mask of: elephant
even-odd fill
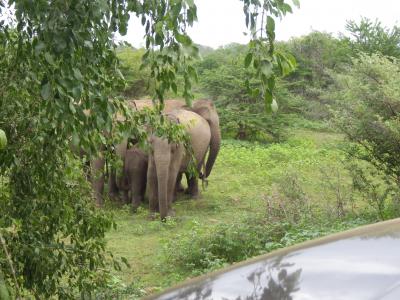
[[[123,194],[123,202],[128,203],[132,203],[134,211],[138,207],[143,200],[145,192],[147,168],[148,154],[135,143],[129,149],[127,139],[115,147],[115,151],[118,158],[123,161],[123,166],[121,174],[117,176],[116,172],[112,167],[110,171],[109,182],[109,194],[111,199],[118,199],[121,191]],[[152,100],[128,100],[127,103],[132,110],[141,110],[145,108],[153,108],[154,106]],[[164,105],[163,114],[185,106],[184,102],[177,100],[167,100]]]
[[[105,177],[105,170],[106,162],[103,156],[104,151],[106,150],[103,144],[99,150],[99,155],[95,157],[91,157],[87,162],[86,160],[84,167],[86,176],[92,187],[97,206],[102,206],[104,201],[103,193],[104,195]],[[124,199],[128,199],[126,195],[129,188],[124,185],[121,178],[117,179],[120,181],[117,185],[116,170],[111,165],[109,169],[108,188],[110,199],[118,199],[120,191],[123,191],[124,195]],[[134,110],[140,110],[145,107],[152,108],[153,104],[151,100],[131,100],[126,103]],[[119,144],[115,146],[115,153],[118,158],[124,161],[128,148],[126,139]],[[171,100],[166,103],[163,111],[167,112],[185,105],[182,101],[176,100]],[[72,151],[82,159],[87,155],[83,150],[71,145]],[[117,113],[114,118],[116,120],[123,121],[123,117]],[[89,117],[91,113],[90,110],[84,110],[84,114]],[[104,136],[109,136],[110,132],[104,132]]]
[[[123,192],[123,199],[125,203],[131,203],[134,210],[136,210],[143,201],[146,189],[146,185],[148,162],[148,153],[139,147],[135,146],[126,151],[123,167],[123,176],[119,176],[116,184],[118,189]]]
[[[209,100],[199,100],[195,101],[192,108],[187,107],[184,102],[177,100],[166,100],[163,112],[167,113],[178,108],[183,108],[197,113],[205,118],[208,122],[211,128],[210,152],[206,163],[205,174],[200,175],[206,179],[210,174],[219,150],[221,138],[219,126],[219,118],[213,103]],[[112,199],[117,198],[121,190],[124,194],[124,200],[128,200],[127,194],[131,193],[132,202],[135,208],[144,196],[143,188],[138,189],[140,192],[136,191],[136,187],[141,185],[145,176],[140,169],[136,171],[133,167],[135,163],[143,165],[143,161],[147,161],[146,155],[140,155],[135,158],[131,157],[140,150],[136,150],[129,152],[129,157],[130,169],[124,169],[124,171],[129,170],[130,174],[129,180],[129,184],[124,183],[122,178],[117,179],[115,170],[110,167],[109,186],[109,194]],[[104,171],[105,161],[104,157],[100,156],[91,159],[88,165],[88,177],[92,186],[97,205],[100,206],[103,204],[103,196],[105,176]],[[151,100],[131,100],[126,102],[133,110],[140,110],[145,107],[152,108],[153,104]],[[128,150],[127,145],[127,141],[124,141],[115,147],[117,156],[124,162]],[[191,178],[186,174],[188,181],[188,191],[193,197],[198,194],[197,184],[194,184],[195,178]],[[182,172],[178,176],[180,180]],[[90,111],[85,113],[89,115]],[[105,149],[101,149],[100,153]],[[134,182],[137,178],[138,182]]]
[[[166,217],[173,214],[172,207],[172,203],[175,196],[177,178],[179,173],[187,173],[191,156],[180,143],[169,143],[167,139],[152,135],[150,139],[151,149],[149,156],[147,175],[147,186],[150,212],[154,212],[159,211],[161,220],[165,220]],[[211,141],[211,131],[208,122],[202,117],[194,112],[183,109],[179,109],[165,115],[173,122],[177,122],[184,125],[186,131],[189,136],[197,170],[200,171],[202,165]],[[198,189],[197,178],[191,182],[194,190]]]
[[[215,162],[220,149],[221,139],[221,135],[219,121],[219,117],[215,107],[212,101],[207,99],[201,99],[194,102],[192,108],[185,107],[185,109],[190,110],[196,113],[204,118],[208,123],[210,127],[211,135],[210,145],[209,149],[209,153],[206,164],[205,169],[205,174],[200,175],[204,178],[209,177]]]
[[[116,188],[110,188],[110,190],[118,190],[123,192],[125,203],[131,202],[135,210],[144,198],[144,190],[143,185],[146,185],[146,181],[143,177],[143,166],[147,164],[148,159],[142,150],[135,146],[133,151],[126,150],[126,154],[120,154],[121,159],[125,159],[123,171],[123,175],[130,178],[127,179],[117,178],[118,183]],[[167,113],[179,108],[191,111],[201,115],[209,124],[211,132],[210,149],[205,168],[205,173],[200,176],[206,179],[210,174],[220,148],[221,137],[219,125],[219,118],[212,100],[199,100],[195,101],[192,108],[187,107],[182,101],[176,100],[166,100],[164,110]],[[199,193],[197,181],[196,177],[192,176],[186,172],[188,187],[187,193],[193,198],[197,197]],[[133,100],[128,102],[133,109],[143,109],[145,106],[151,108],[153,104],[150,100]],[[181,183],[182,172],[178,173],[177,184],[176,191],[183,190]],[[110,175],[110,187],[115,186],[113,183],[114,179]],[[130,190],[130,200],[127,196]],[[194,135],[193,140],[198,139]],[[137,153],[138,157],[133,157]],[[130,166],[128,169],[126,165]]]

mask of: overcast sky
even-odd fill
[[[293,14],[289,14],[276,24],[276,38],[279,40],[287,40],[292,37],[304,35],[313,30],[324,31],[336,34],[344,31],[346,20],[359,20],[361,16],[367,17],[373,20],[377,18],[386,26],[400,25],[400,0],[300,0],[301,5],[300,9],[295,8]],[[242,33],[247,30],[244,25],[244,16],[242,6],[242,2],[238,0],[196,0],[195,2],[198,8],[198,21],[189,32],[190,35],[196,43],[213,47],[215,48],[232,42],[245,43],[249,40]],[[136,47],[143,46],[142,37],[144,32],[140,24],[137,20],[131,19],[128,34],[123,39],[131,43]],[[291,0],[287,0],[290,4]]]

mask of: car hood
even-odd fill
[[[232,266],[214,273],[194,279],[182,285],[167,291],[160,295],[152,296],[146,299],[157,299],[161,300],[174,299],[229,299],[242,300],[255,299],[318,300],[346,300],[369,299],[396,300],[400,299],[400,218],[390,221],[373,224],[273,252]]]

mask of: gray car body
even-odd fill
[[[400,219],[393,220],[365,226],[269,253],[232,266],[228,268],[197,278],[157,295],[146,298],[159,300],[180,299],[194,300],[201,299],[217,300],[221,299],[247,300],[252,299],[273,300],[277,299],[292,300],[350,300],[367,299],[396,300],[400,299]]]

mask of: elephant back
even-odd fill
[[[183,124],[190,138],[195,157],[198,163],[203,161],[208,150],[211,138],[211,134],[210,127],[208,123],[204,118],[197,114],[191,111],[180,109],[181,110],[176,110],[170,113],[178,118],[180,124]]]
[[[209,127],[207,122],[203,117],[192,111],[187,110],[183,109],[179,109],[172,112],[172,114],[176,116],[178,119],[180,124],[182,124],[190,130],[190,128],[195,128],[199,127],[200,128]]]
[[[148,99],[142,99],[138,100],[127,100],[127,104],[131,109],[139,111],[145,108],[149,108],[150,109],[154,108],[154,105],[152,100]],[[173,110],[182,108],[186,105],[183,101],[174,99],[167,99],[169,100],[165,100],[163,112],[167,113],[173,111]]]
[[[145,100],[141,99],[143,100],[127,100],[126,102],[131,109],[135,111],[139,111],[145,108],[153,108],[153,105],[152,100]]]

